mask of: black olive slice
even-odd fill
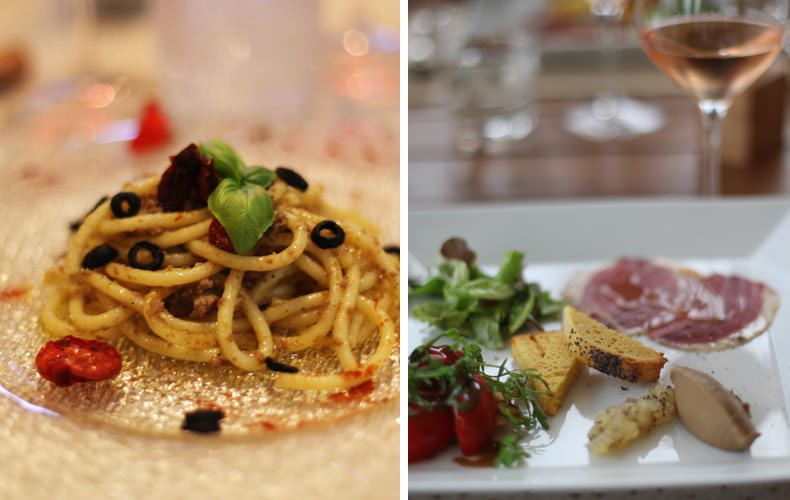
[[[383,247],[384,252],[390,254],[399,256],[400,254],[400,247],[397,245],[389,245],[391,246],[387,246]]]
[[[140,269],[147,270],[158,270],[162,265],[164,258],[164,252],[159,246],[147,241],[142,241],[135,244],[128,252],[127,257],[130,266]],[[143,262],[137,257],[141,251],[146,252],[150,255],[150,261]]]
[[[265,357],[265,363],[268,369],[274,371],[288,373],[295,373],[299,371],[298,368],[285,364],[279,362],[270,357]]]
[[[339,246],[344,242],[345,234],[344,230],[335,222],[331,220],[325,220],[318,223],[311,232],[311,239],[320,249],[331,249]],[[332,233],[332,236],[328,237],[323,234],[324,230]]]
[[[85,256],[82,263],[82,267],[88,269],[95,269],[103,266],[110,262],[118,256],[118,250],[106,243],[103,243],[90,250]]]
[[[223,411],[216,409],[199,409],[185,413],[185,418],[182,424],[182,429],[201,433],[208,433],[221,431],[219,421],[225,416]]]
[[[124,218],[133,216],[137,214],[141,205],[141,200],[137,194],[130,192],[121,192],[115,195],[114,195],[111,201],[111,208],[114,215],[118,218]]]
[[[295,189],[302,191],[306,191],[308,187],[308,184],[302,176],[293,170],[287,167],[277,167],[275,170],[276,175],[284,182]]]

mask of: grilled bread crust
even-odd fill
[[[631,382],[654,382],[658,380],[662,368],[667,360],[662,353],[655,350],[626,335],[620,334],[572,307],[567,305],[563,312],[563,329],[566,336],[568,350],[578,359],[587,365],[609,375]]]

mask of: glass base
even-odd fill
[[[537,122],[537,117],[530,109],[511,113],[485,116],[458,116],[454,139],[456,147],[463,152],[476,152],[495,153],[507,151],[510,145],[527,137],[535,129]]]
[[[569,109],[564,118],[564,129],[576,135],[594,141],[604,141],[616,139],[623,139],[654,132],[664,126],[665,120],[663,112],[657,107],[629,98],[613,98],[599,97],[593,101]]]

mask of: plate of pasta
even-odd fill
[[[10,329],[24,334],[4,354],[14,360],[2,370],[2,384],[23,399],[61,414],[137,433],[178,434],[186,424],[184,414],[198,409],[219,412],[223,434],[246,434],[299,428],[309,424],[330,422],[398,398],[399,260],[395,247],[382,245],[376,226],[354,211],[334,207],[324,199],[322,186],[307,181],[292,167],[248,167],[228,144],[217,141],[189,145],[170,157],[166,171],[126,183],[100,200],[82,216],[72,217],[68,246],[26,294],[36,315],[20,317]],[[104,380],[94,374],[79,378],[82,362],[101,372],[101,362],[64,359],[64,350],[79,351],[70,338],[110,344],[119,350],[122,367]],[[47,360],[42,345],[54,350],[57,338],[57,355]],[[97,349],[83,344],[82,351]],[[81,379],[91,383],[71,385]]]

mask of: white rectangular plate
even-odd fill
[[[790,311],[782,305],[769,332],[736,349],[706,353],[680,351],[640,338],[643,342],[663,352],[668,359],[659,382],[669,383],[669,367],[676,364],[707,371],[749,404],[753,422],[761,434],[746,453],[726,452],[705,444],[689,433],[678,419],[659,427],[645,438],[609,456],[596,456],[586,450],[587,432],[599,410],[647,392],[651,384],[627,383],[590,369],[583,371],[557,416],[551,418],[549,431],[537,430],[523,442],[532,455],[525,464],[514,469],[462,467],[452,460],[461,453],[452,447],[434,459],[409,466],[409,491],[416,492],[573,491],[648,487],[697,486],[790,479],[790,427],[788,420],[790,360]],[[790,228],[789,203],[776,199],[697,200],[587,202],[570,205],[555,203],[471,206],[409,213],[409,269],[415,269],[415,261],[432,266],[441,243],[450,236],[462,236],[477,253],[479,264],[490,269],[497,266],[508,249],[526,252],[526,279],[539,282],[556,296],[573,273],[609,263],[619,257],[665,257],[683,262],[703,273],[735,274],[765,282],[779,292],[781,298],[790,297]],[[410,317],[408,328],[408,347],[410,351],[437,331]],[[510,356],[507,351],[486,354],[499,363]]]

